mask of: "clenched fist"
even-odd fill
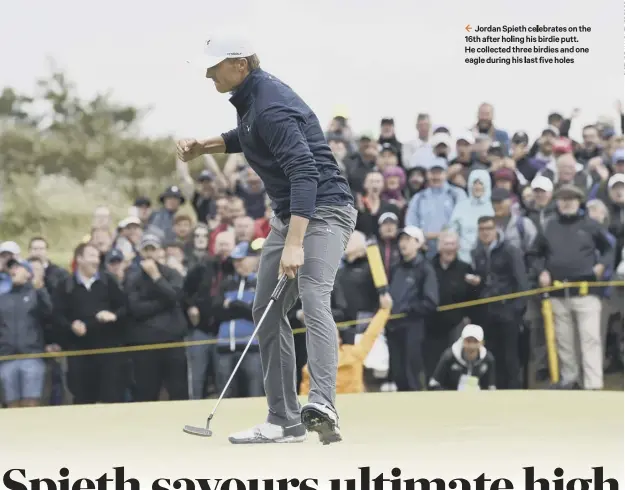
[[[200,156],[204,153],[204,149],[200,142],[195,139],[182,139],[177,142],[177,154],[178,158],[184,162],[188,162]]]

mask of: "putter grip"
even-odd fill
[[[271,299],[275,301],[276,300],[277,300],[282,293],[287,283],[288,278],[286,274],[283,274],[281,278],[279,280],[272,294]]]

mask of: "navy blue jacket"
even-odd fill
[[[243,153],[249,163],[263,181],[274,211],[278,217],[296,215],[311,219],[317,206],[329,205],[336,206],[353,204],[353,199],[347,180],[341,175],[339,167],[328,145],[317,116],[303,100],[287,85],[261,69],[254,69],[233,94],[230,101],[237,110],[237,128],[222,134],[226,148],[226,153]]]

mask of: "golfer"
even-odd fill
[[[255,51],[244,38],[232,35],[214,36],[205,43],[203,57],[188,62],[202,70],[205,77],[213,81],[218,92],[231,94],[230,101],[237,111],[237,127],[216,137],[202,140],[187,139],[177,142],[178,157],[185,162],[204,154],[223,153],[242,153],[263,181],[274,212],[271,222],[271,230],[262,248],[253,313],[254,322],[258,323],[268,304],[279,277],[284,273],[291,279],[263,321],[258,334],[268,409],[266,422],[230,436],[231,443],[300,442],[306,440],[307,430],[317,432],[323,444],[341,441],[339,420],[335,406],[338,353],[336,326],[331,311],[331,296],[338,267],[348,240],[355,227],[357,214],[347,181],[341,176],[338,165],[326,141],[317,116],[289,86],[261,69]],[[302,407],[297,396],[294,340],[287,314],[300,296],[306,328],[310,390],[307,404]]]

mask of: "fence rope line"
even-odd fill
[[[166,343],[91,349],[69,351],[49,352],[0,356],[0,362],[13,360],[28,359],[62,358],[69,357],[133,352],[217,344],[217,338],[197,341],[185,341]],[[625,281],[598,281],[596,282],[574,282],[558,283],[551,286],[532,289],[530,290],[451,304],[439,306],[436,311],[440,312],[475,306],[524,297],[548,293],[565,289],[577,288],[588,292],[588,288],[623,287]],[[336,323],[338,328],[345,328],[369,322],[372,318],[363,318],[361,319]],[[305,327],[292,330],[294,335],[301,334],[307,331]],[[403,318],[405,314],[390,315],[389,320]],[[248,341],[249,337],[236,339],[234,341]]]

